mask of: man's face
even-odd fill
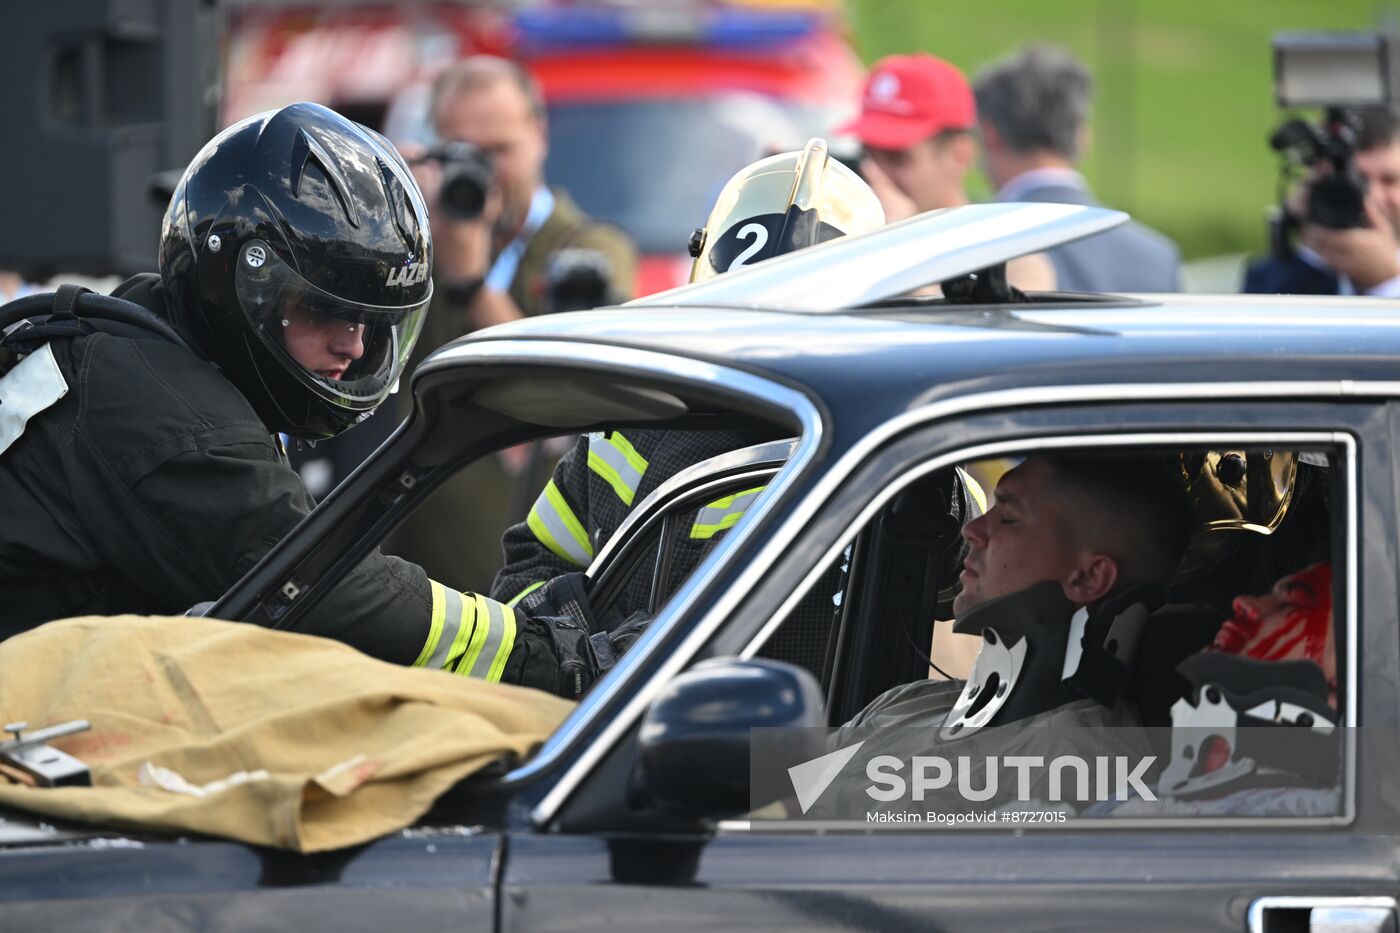
[[[1329,702],[1336,709],[1337,665],[1332,606],[1332,576],[1330,563],[1322,563],[1311,566],[1278,581],[1268,594],[1237,596],[1233,602],[1234,616],[1223,624],[1214,641],[1213,648],[1266,661],[1309,660],[1321,667],[1329,686]]]
[[[964,182],[971,163],[972,140],[964,135],[923,140],[906,149],[893,150],[867,147],[866,153],[904,195],[911,199],[919,212],[955,206],[965,203]]]
[[[283,329],[283,339],[287,352],[303,367],[322,376],[333,379],[342,379],[350,365],[364,355],[364,325],[345,321],[335,317],[295,309],[286,313]]]
[[[1395,141],[1390,144],[1356,152],[1355,160],[1356,167],[1369,183],[1368,192],[1376,201],[1398,235],[1400,235],[1400,141]]]
[[[509,226],[518,225],[523,220],[534,192],[541,183],[543,165],[547,151],[546,130],[543,120],[532,112],[527,97],[513,82],[503,80],[479,89],[462,92],[442,103],[436,114],[438,136],[445,140],[464,140],[486,151],[492,156],[503,199],[503,223]]]
[[[1066,580],[1077,570],[1079,551],[1062,510],[1063,504],[1057,493],[1052,466],[1033,456],[1002,477],[996,489],[994,507],[964,526],[962,534],[971,547],[960,577],[962,588],[953,605],[955,617],[961,618],[965,613],[991,599],[1013,593],[1047,580]]]

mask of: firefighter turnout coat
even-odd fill
[[[79,615],[125,613],[170,614],[218,597],[313,509],[313,500],[248,402],[214,365],[187,347],[153,333],[145,338],[97,332],[66,339],[51,339],[0,377],[0,639],[50,620]],[[388,662],[445,669],[477,678],[555,688],[550,642],[512,609],[477,594],[457,592],[432,580],[416,566],[375,551],[297,626],[303,632],[331,637]],[[168,320],[158,276],[140,276],[124,284],[115,295],[142,304]]]
[[[684,468],[721,454],[775,438],[772,431],[749,429],[683,431],[641,429],[615,430],[581,436],[573,449],[564,455],[524,521],[508,529],[502,541],[505,562],[491,586],[491,597],[514,604],[557,575],[587,568],[632,510],[665,481]],[[689,516],[685,539],[673,560],[674,577],[692,570],[716,536],[736,524],[764,487],[759,485],[705,505]],[[644,569],[636,573],[624,596],[625,611],[645,609],[652,575]]]

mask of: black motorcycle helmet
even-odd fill
[[[406,364],[431,295],[431,239],[424,200],[403,159],[386,139],[320,105],[300,103],[245,119],[218,134],[192,161],[175,189],[162,226],[159,269],[176,314],[219,368],[245,395],[269,429],[302,438],[329,438],[363,419],[388,397]]]

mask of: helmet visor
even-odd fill
[[[355,410],[370,410],[384,400],[406,364],[431,296],[431,282],[424,269],[419,279],[412,268],[405,276],[424,286],[421,299],[399,306],[366,305],[333,295],[305,280],[262,241],[252,240],[244,245],[236,264],[235,289],[240,308],[252,329],[289,371],[321,397]]]

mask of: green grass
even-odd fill
[[[977,4],[945,0],[851,0],[857,46],[867,62],[894,52],[926,50],[960,65],[970,76],[982,65],[1032,40],[1061,44],[1088,65],[1097,79],[1091,146],[1081,166],[1101,199],[1174,237],[1187,257],[1264,249],[1264,212],[1277,198],[1278,163],[1265,140],[1281,117],[1272,97],[1271,35],[1284,30],[1365,29],[1373,27],[1376,5],[1370,0],[1181,0],[1148,3],[1143,0],[1006,0]],[[972,185],[975,194],[986,196],[986,183],[979,178]]]

